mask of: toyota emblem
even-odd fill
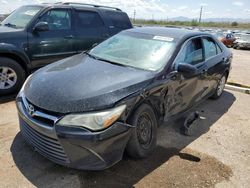
[[[28,112],[32,117],[34,114],[35,110],[33,105],[29,104],[28,107]]]

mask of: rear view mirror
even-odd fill
[[[49,27],[47,22],[38,22],[33,29],[33,31],[40,31],[41,32],[50,30],[49,29]]]
[[[189,78],[195,76],[197,73],[197,68],[194,66],[190,64],[186,63],[179,63],[178,66],[177,71],[183,74],[183,76]]]

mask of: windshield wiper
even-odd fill
[[[97,60],[107,62],[111,64],[113,64],[126,67],[127,66],[116,62],[115,62],[108,60],[98,57],[95,56],[86,51],[87,52],[83,52],[86,54],[90,57]]]
[[[15,28],[16,28],[16,25],[15,24],[7,23],[3,25],[5,26]]]
[[[82,52],[88,55],[88,56],[94,59],[98,59],[96,58],[98,57],[94,56],[87,51]]]

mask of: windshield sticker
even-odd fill
[[[153,39],[158,40],[170,42],[174,40],[174,38],[161,36],[154,36]]]

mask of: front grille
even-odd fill
[[[59,119],[62,114],[58,114],[50,112],[46,110],[40,108],[33,104],[29,101],[28,100],[25,96],[22,96],[22,101],[25,108],[29,116],[29,118],[33,119],[44,125],[52,127],[53,125],[54,127],[55,122]],[[33,109],[33,113],[31,114],[29,114],[29,109],[31,105]]]
[[[24,122],[20,125],[21,132],[25,140],[37,150],[40,154],[54,162],[61,164],[65,164],[69,163],[69,160],[66,155],[63,148],[62,147],[57,139],[51,138],[47,136],[42,134],[35,130]]]

